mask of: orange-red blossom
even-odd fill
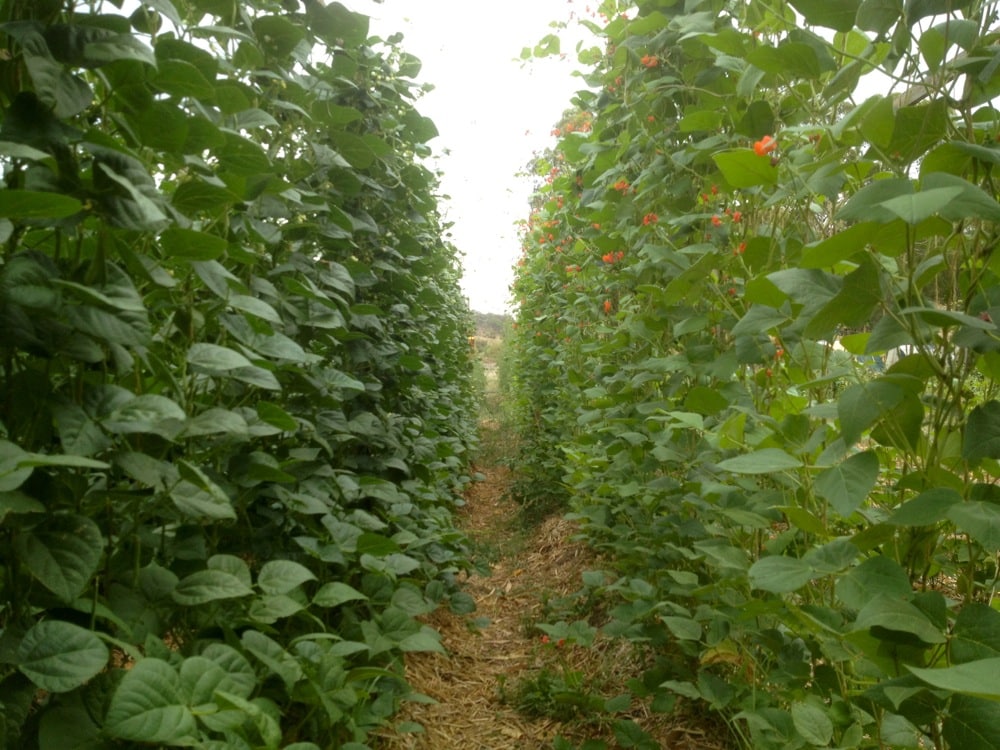
[[[760,140],[755,142],[753,146],[754,152],[759,156],[764,156],[773,152],[777,147],[777,142],[771,135],[766,135]]]

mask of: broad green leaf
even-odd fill
[[[283,594],[266,594],[253,600],[248,612],[251,619],[256,622],[266,624],[272,624],[278,621],[292,616],[305,609],[306,603],[296,598]]]
[[[262,48],[272,55],[282,57],[289,55],[299,43],[305,39],[305,32],[301,26],[294,23],[281,16],[258,16],[253,22],[254,33],[260,42]]]
[[[861,0],[790,0],[790,4],[801,13],[808,24],[820,26],[843,32],[850,31],[854,26],[856,17],[861,5]]]
[[[244,418],[238,413],[230,410],[213,407],[186,421],[182,433],[182,437],[195,437],[216,434],[226,434],[234,438],[246,438],[249,434],[249,428]]]
[[[257,403],[256,407],[257,413],[261,420],[281,429],[282,431],[291,432],[296,432],[299,427],[298,421],[277,404],[262,400]]]
[[[811,744],[818,747],[824,747],[828,746],[833,737],[834,727],[832,722],[828,715],[820,706],[804,702],[796,702],[791,705],[790,711],[795,728],[804,739]]]
[[[825,470],[815,477],[815,490],[820,498],[829,502],[840,515],[847,517],[860,506],[874,486],[879,474],[879,462],[876,454],[872,451],[866,451],[852,456],[840,464]]]
[[[971,602],[963,605],[955,621],[949,646],[952,663],[956,664],[1000,657],[1000,612],[987,605],[976,602]]]
[[[174,600],[183,606],[195,606],[209,603],[214,601],[251,595],[254,591],[247,584],[232,574],[219,570],[208,569],[195,572],[181,579],[174,590],[172,595]]]
[[[249,313],[257,317],[270,322],[279,324],[283,321],[280,316],[274,308],[266,302],[258,298],[247,295],[234,294],[229,297],[227,301],[230,306],[237,310]]]
[[[766,474],[798,468],[803,465],[799,459],[778,448],[767,448],[726,459],[718,462],[719,469],[739,474]]]
[[[14,550],[21,562],[34,578],[65,602],[71,602],[83,593],[91,578],[96,572],[103,553],[105,540],[98,526],[86,516],[66,514],[52,514],[32,530],[23,532],[14,537]]]
[[[662,616],[661,619],[674,636],[680,640],[699,641],[702,637],[702,628],[701,624],[691,618],[672,616]]]
[[[950,701],[948,711],[943,721],[943,736],[950,748],[966,750],[996,750],[996,739],[1000,734],[1000,704],[995,700],[987,700],[964,695],[955,695]]]
[[[272,560],[264,564],[258,576],[257,584],[264,592],[274,594],[282,594],[287,593],[309,581],[316,580],[316,576],[306,567],[298,563],[288,560]]]
[[[96,634],[79,626],[59,620],[44,620],[35,624],[26,632],[17,649],[16,662],[18,669],[30,679],[40,689],[55,693],[67,692],[84,684],[105,668],[109,657],[108,649]]]
[[[1000,668],[1000,657],[991,657],[943,668],[920,668],[906,665],[909,670],[920,679],[936,688],[994,700],[1000,700],[1000,684],[997,683],[996,676]]]
[[[224,253],[228,244],[225,238],[204,232],[172,226],[160,235],[160,243],[167,257],[198,261],[214,260]]]
[[[751,587],[773,593],[787,593],[797,590],[809,582],[813,576],[813,569],[803,559],[778,555],[761,558],[751,566],[748,573]]]
[[[192,345],[189,349],[187,355],[187,362],[192,365],[204,371],[214,374],[229,374],[233,371],[243,368],[253,368],[252,363],[243,355],[230,348],[214,344],[198,342]]]
[[[728,151],[713,155],[713,159],[728,184],[735,188],[748,188],[763,185],[777,185],[778,171],[771,163],[770,158],[763,156],[759,156],[750,149],[741,149]]]
[[[836,580],[835,589],[838,598],[851,609],[860,610],[878,594],[901,599],[912,597],[912,587],[906,571],[895,561],[880,555],[869,558]]]
[[[231,520],[236,518],[236,513],[228,497],[220,491],[215,492],[188,480],[182,480],[173,485],[169,491],[170,499],[183,514],[194,519]]]
[[[987,552],[992,554],[1000,550],[1000,504],[990,502],[974,501],[953,504],[948,510],[947,517],[955,524],[958,529],[983,546]]]
[[[882,201],[879,205],[908,224],[914,226],[928,218],[943,211],[946,206],[961,194],[961,189],[956,187],[943,187],[899,196]]]
[[[112,737],[144,743],[171,746],[191,746],[199,738],[196,721],[183,696],[181,678],[170,664],[157,658],[146,657],[142,659],[126,672],[112,697],[105,722],[105,729]]]
[[[836,214],[837,220],[864,222],[887,223],[898,217],[882,204],[897,198],[913,195],[915,189],[913,183],[907,178],[889,178],[874,181],[857,191]]]
[[[367,600],[368,597],[347,584],[340,582],[331,582],[323,585],[316,593],[313,598],[313,603],[318,606],[323,607],[334,607],[349,601],[363,600]]]
[[[170,439],[179,433],[183,426],[186,415],[179,405],[168,397],[152,394],[142,394],[118,408],[102,421],[103,426],[111,432],[120,434],[153,433]]]
[[[284,682],[287,688],[291,689],[303,676],[302,668],[292,655],[283,649],[276,641],[257,631],[247,629],[240,638],[244,648]]]
[[[948,517],[950,509],[962,502],[962,496],[955,490],[941,487],[929,489],[899,506],[885,522],[899,526],[925,526],[937,523]]]
[[[969,415],[965,429],[962,452],[962,457],[969,461],[975,461],[985,458],[1000,458],[1000,401],[992,400],[975,407]]]
[[[75,198],[59,193],[22,190],[4,190],[3,199],[0,203],[0,217],[18,220],[59,219],[73,215],[83,210],[83,205]]]
[[[418,632],[410,634],[398,642],[399,649],[404,652],[429,652],[446,653],[444,648],[441,644],[441,636],[437,631],[430,627],[425,625],[420,627]]]
[[[180,98],[187,97],[208,101],[214,100],[215,94],[214,86],[205,77],[198,67],[187,61],[176,59],[160,59],[158,63],[157,71],[150,77],[151,84],[157,89],[163,92]]]
[[[913,637],[926,644],[945,643],[946,637],[922,611],[909,602],[883,593],[876,593],[860,611],[854,624],[854,630],[870,629],[876,637],[891,640],[898,640],[893,634],[898,633]]]
[[[853,386],[842,394],[837,404],[837,408],[843,439],[846,445],[854,445],[861,437],[864,431],[886,415],[904,399],[905,392],[899,385],[885,380],[878,380]]]

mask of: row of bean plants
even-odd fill
[[[584,21],[601,45],[577,49],[584,86],[557,131],[557,144],[537,161],[538,182],[515,279],[518,413],[525,435],[521,492],[527,502],[546,492],[563,498],[608,565],[583,576],[592,625],[641,646],[649,661],[633,691],[665,712],[681,701],[715,712],[745,748],[924,747],[981,750],[1000,747],[1000,613],[997,600],[1000,545],[1000,251],[1000,205],[993,170],[1000,162],[1000,38],[997,3],[974,0],[608,0]]]
[[[454,587],[454,575],[467,567],[464,541],[450,521],[475,439],[468,337],[472,319],[458,286],[458,251],[443,239],[435,174],[423,164],[436,128],[417,111],[419,61],[399,50],[398,39],[369,39],[368,17],[319,0],[3,0],[0,4],[0,468],[0,747],[58,750],[166,746],[206,748],[362,748],[405,699],[420,699],[401,676],[404,652],[441,649],[437,634],[416,617],[443,605],[465,612],[471,601]]]

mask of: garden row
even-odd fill
[[[420,162],[436,129],[416,111],[418,60],[397,50],[398,39],[368,40],[368,18],[335,3],[291,0],[146,0],[142,3],[6,0],[0,3],[0,165],[4,181],[0,204],[0,747],[53,749],[156,746],[215,748],[359,748],[412,692],[401,674],[403,652],[440,649],[437,635],[415,617],[444,604],[463,612],[471,603],[450,581],[468,562],[450,514],[465,475],[475,428],[467,337],[472,319],[459,289],[457,252],[443,238],[434,175]]]
[[[650,664],[633,691],[663,712],[683,701],[717,712],[743,747],[873,747],[996,748],[1000,730],[1000,616],[996,604],[1000,542],[1000,334],[1000,207],[993,170],[1000,161],[1000,113],[991,102],[1000,89],[995,3],[969,0],[803,0],[731,3],[720,0],[607,0],[586,23],[604,46],[577,49],[586,85],[557,129],[557,144],[537,161],[538,184],[517,271],[516,388],[524,437],[522,499],[565,498],[586,537],[610,562],[583,578],[589,622],[548,627],[552,637],[595,625],[644,649]],[[870,363],[892,349],[904,355],[885,370]],[[537,53],[554,52],[551,39]]]

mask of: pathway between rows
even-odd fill
[[[558,734],[572,740],[575,746],[587,739],[606,739],[610,748],[617,747],[608,725],[576,721],[565,724],[551,717],[528,718],[505,701],[525,679],[537,675],[542,668],[558,669],[561,662],[593,676],[606,687],[623,685],[629,674],[613,674],[620,669],[634,668],[634,660],[622,648],[608,643],[594,649],[574,648],[554,655],[554,644],[544,645],[535,624],[547,619],[546,603],[568,595],[580,588],[580,572],[597,566],[592,553],[584,544],[573,541],[573,523],[553,516],[527,532],[520,527],[518,506],[508,495],[509,470],[500,466],[481,469],[486,479],[471,486],[458,520],[478,551],[490,560],[490,576],[471,575],[462,586],[475,600],[478,608],[472,616],[458,616],[445,611],[435,613],[427,622],[441,632],[447,654],[422,653],[407,655],[407,677],[416,690],[436,700],[434,704],[408,704],[399,720],[420,723],[425,731],[383,737],[379,750],[540,750],[551,747]],[[660,747],[675,750],[716,750],[723,747],[694,725],[666,717],[651,717],[640,707],[631,716],[656,737]],[[471,619],[480,618],[489,623],[477,629]]]

